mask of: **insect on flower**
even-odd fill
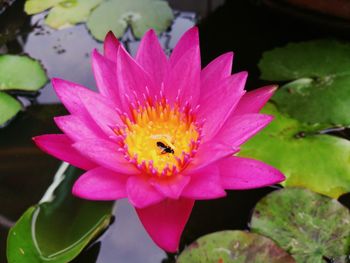
[[[262,129],[272,120],[272,116],[260,114],[260,110],[277,88],[272,86],[262,88],[246,93],[244,89],[247,73],[242,72],[231,75],[233,54],[229,52],[220,56],[201,70],[198,30],[195,26],[186,32],[179,41],[169,58],[164,53],[153,30],[148,31],[143,38],[135,58],[130,56],[111,32],[107,35],[104,44],[104,56],[95,50],[92,54],[93,71],[98,88],[98,93],[74,83],[59,79],[52,80],[55,91],[70,114],[66,116],[55,117],[55,122],[64,134],[52,134],[35,137],[34,141],[43,151],[87,171],[75,183],[72,192],[79,197],[92,200],[117,200],[126,197],[134,207],[143,225],[155,243],[166,251],[173,252],[177,250],[181,235],[192,210],[195,200],[211,199],[224,197],[227,189],[247,189],[261,187],[283,181],[284,177],[278,170],[259,161],[235,156],[242,144]]]

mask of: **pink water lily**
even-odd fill
[[[231,75],[233,53],[229,52],[218,57],[201,71],[198,29],[195,27],[185,32],[168,59],[164,53],[153,30],[148,31],[142,39],[135,58],[130,56],[111,32],[107,35],[104,44],[104,56],[95,50],[92,54],[93,71],[99,92],[94,92],[77,84],[58,79],[52,80],[55,91],[71,115],[55,117],[55,122],[64,134],[52,134],[35,137],[34,141],[43,151],[86,171],[75,183],[72,193],[79,197],[92,200],[115,200],[127,197],[131,204],[135,207],[140,220],[155,243],[166,251],[173,252],[177,250],[181,235],[196,200],[211,199],[223,197],[226,189],[247,189],[261,187],[281,182],[285,178],[278,170],[259,161],[233,156],[239,151],[239,147],[268,124],[272,120],[272,116],[258,113],[276,89],[274,86],[265,87],[246,93],[244,89],[247,73],[242,72]]]

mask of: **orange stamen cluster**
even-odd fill
[[[145,106],[132,107],[130,116],[124,116],[123,120],[125,124],[124,128],[115,131],[123,137],[123,147],[130,158],[130,161],[135,163],[139,169],[148,174],[160,176],[170,176],[177,173],[183,169],[194,155],[199,144],[200,136],[200,131],[199,126],[195,121],[195,114],[191,111],[189,106],[181,108],[177,105],[172,106],[164,99],[153,104],[149,99]]]

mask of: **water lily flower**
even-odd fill
[[[92,54],[92,66],[98,89],[98,93],[77,84],[59,79],[52,80],[55,91],[70,114],[65,116],[56,117],[55,122],[64,134],[51,134],[35,137],[34,141],[43,151],[86,171],[75,183],[72,191],[75,196],[91,200],[115,200],[127,197],[135,208],[140,220],[154,242],[166,251],[173,252],[177,250],[181,235],[196,200],[212,199],[224,197],[227,189],[245,189],[256,188],[278,183],[284,180],[284,176],[276,169],[259,161],[235,156],[242,144],[262,129],[272,120],[272,116],[258,113],[276,89],[273,85],[245,93],[244,87],[248,73],[242,72],[231,75],[233,53],[229,52],[218,57],[201,71],[198,29],[194,27],[186,32],[179,41],[169,58],[165,55],[153,30],[148,31],[142,39],[135,58],[131,57],[111,32],[104,41],[104,56],[95,50]]]

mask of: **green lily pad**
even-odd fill
[[[263,262],[276,263],[294,263],[295,261],[292,257],[275,244],[272,240],[263,236],[257,234],[236,230],[238,231],[222,231],[206,235],[200,238],[184,250],[179,257],[177,263],[210,263],[215,262],[222,263],[226,262],[243,263],[259,263]]]
[[[31,58],[27,56],[9,55],[0,55],[0,90],[15,90],[32,91],[36,91],[43,87],[48,80],[45,71],[42,66],[38,61]]]
[[[30,15],[40,13],[66,0],[27,0],[25,3],[24,9],[27,14]]]
[[[261,200],[257,205],[254,211],[251,223],[251,230],[271,238],[281,247],[291,254],[297,262],[303,263],[308,262],[329,262],[346,263],[350,250],[350,214],[348,210],[337,201],[323,195],[317,194],[305,189],[297,188],[288,188],[272,192]]]
[[[78,23],[85,22],[93,9],[100,4],[104,0],[71,0],[62,2],[51,9],[46,19],[45,20],[46,24],[55,29],[59,29],[69,27],[74,25]]]
[[[25,7],[25,11],[29,14],[35,14],[51,8],[44,22],[49,26],[55,29],[60,29],[72,26],[81,22],[85,22],[90,14],[92,9],[99,5],[103,0],[27,0]]]
[[[166,1],[160,0],[107,0],[95,9],[91,14],[87,22],[87,26],[94,37],[99,40],[103,40],[108,31],[112,31],[118,37],[122,37],[128,26],[130,26],[136,38],[141,38],[148,29],[153,28],[158,33],[165,31],[171,24],[174,17],[171,9]]]
[[[320,40],[316,41],[289,44],[285,47],[275,49],[264,53],[262,59],[258,65],[262,73],[261,78],[273,81],[294,81],[283,86],[277,91],[273,99],[279,110],[303,122],[325,124],[329,126],[335,125],[350,126],[350,111],[348,110],[350,103],[350,44],[343,43],[332,40]]]
[[[11,96],[3,92],[0,92],[0,125],[2,125],[4,124],[15,116],[21,109],[21,104],[15,99]]]
[[[273,104],[268,103],[261,112],[272,115],[276,118],[262,131],[243,145],[239,155],[260,160],[277,168],[283,172],[287,178],[283,185],[290,186],[298,186],[308,188],[316,192],[321,193],[336,198],[345,193],[350,192],[350,141],[333,136],[314,133],[318,126],[313,126],[305,125],[294,119],[285,116],[280,113]]]
[[[110,221],[113,202],[94,202],[81,199],[72,196],[71,189],[74,182],[82,172],[79,170],[64,163],[60,168],[55,177],[54,181],[43,198],[41,203],[28,209],[9,232],[7,244],[7,255],[9,263],[46,262],[62,263],[70,261],[78,255],[86,245],[99,235],[104,230],[108,227]]]

